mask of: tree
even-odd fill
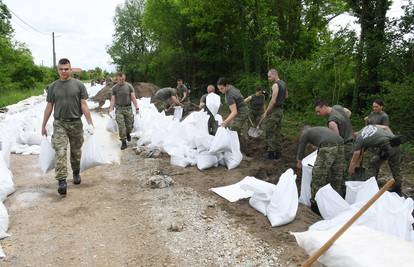
[[[3,2],[4,1],[0,0],[0,37],[9,37],[13,31],[12,27],[10,23],[11,15],[7,7]]]

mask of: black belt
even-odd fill
[[[80,118],[60,118],[56,120],[67,122],[71,122],[80,120]]]
[[[116,107],[131,107],[131,104],[127,105],[116,105]]]

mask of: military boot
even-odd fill
[[[77,171],[73,171],[73,184],[78,185],[81,183],[80,171],[78,169]]]
[[[62,196],[66,196],[67,190],[67,185],[66,180],[59,180],[58,183],[58,193]]]
[[[120,140],[122,141],[121,150],[123,150],[127,148],[127,144],[126,140]]]
[[[130,133],[127,133],[126,136],[128,142],[132,141],[131,140],[131,136]]]

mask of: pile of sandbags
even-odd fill
[[[174,119],[174,116],[166,116],[164,112],[158,112],[154,105],[150,103],[150,98],[139,98],[140,113],[135,116],[134,121],[135,136],[139,137],[138,146],[142,146],[157,147],[171,156],[171,164],[183,167],[190,166],[196,166],[201,170],[207,169],[214,166],[223,165],[230,169],[237,167],[242,160],[242,156],[237,132],[220,127],[214,137],[208,134],[208,125],[209,115],[204,111],[191,112],[184,120]],[[217,112],[217,101],[211,101],[213,104],[212,109]]]

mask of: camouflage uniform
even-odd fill
[[[246,106],[241,106],[237,111],[237,115],[231,122],[229,126],[230,129],[236,131],[239,135],[240,138],[245,135],[246,131],[246,123],[248,120],[248,110]]]
[[[132,132],[134,120],[134,117],[131,106],[124,106],[126,107],[117,106],[116,109],[116,121],[118,125],[119,131],[119,136],[121,140],[125,140],[126,139],[126,135]]]
[[[333,189],[337,191],[340,195],[344,195],[341,188],[343,176],[344,168],[344,147],[342,144],[327,146],[325,147],[323,146],[319,148],[317,157],[312,171],[311,192],[313,200],[316,194],[319,189],[329,183],[330,183]]]
[[[70,159],[72,171],[76,172],[80,170],[81,149],[83,142],[83,132],[82,121],[79,119],[69,120],[55,120],[53,124],[54,130],[52,137],[52,145],[56,153],[56,160],[55,171],[57,180],[65,180],[67,176],[67,147],[69,141],[70,147]]]
[[[268,147],[268,151],[273,151],[277,153],[277,154],[281,154],[282,148],[281,150],[282,137],[281,132],[283,112],[283,108],[278,107],[274,107],[270,114],[269,114],[265,120],[264,127],[265,138],[267,142]]]

